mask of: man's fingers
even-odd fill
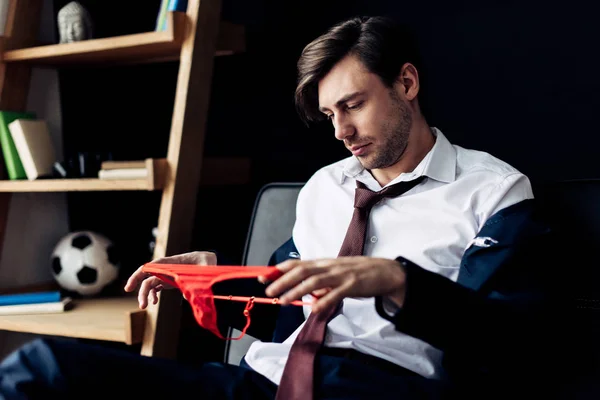
[[[138,299],[139,305],[141,309],[145,309],[148,304],[148,297],[150,290],[157,286],[161,283],[160,279],[155,277],[151,277],[144,280],[141,285],[138,294]]]
[[[329,270],[340,270],[339,262],[335,259],[321,259],[312,261],[288,260],[276,266],[284,275],[275,280],[266,290],[267,296],[276,296],[296,286],[301,282],[310,276],[325,273]],[[324,284],[313,288],[313,290],[325,288]]]
[[[125,291],[130,292],[136,289],[139,285],[139,284],[149,275],[142,271],[142,267],[139,267],[129,278],[124,288]]]
[[[139,308],[141,309],[145,309],[147,306],[147,295],[144,295],[143,291],[140,288],[140,291],[138,293],[138,300]]]
[[[301,299],[305,295],[317,291],[321,291],[324,289],[339,286],[343,281],[343,276],[333,271],[327,271],[327,272],[309,276],[287,292],[279,299],[283,305],[297,299]],[[324,271],[318,267],[314,267],[310,272],[317,269],[318,273]]]
[[[312,305],[311,312],[321,312],[321,311],[335,306],[345,298],[353,286],[352,282],[346,282],[338,287],[333,289],[321,298],[319,299]]]
[[[276,267],[278,269],[283,273],[285,273],[291,270],[297,266],[307,262],[305,260],[304,262],[299,260],[290,259],[278,264]]]
[[[309,263],[305,262],[300,266],[294,267],[283,274],[280,278],[276,280],[267,287],[265,293],[269,296],[276,296],[298,285],[301,281],[315,274],[322,272],[322,269],[313,266]]]
[[[299,267],[305,266],[322,267],[320,268],[333,266],[337,262],[336,259],[323,259],[308,261],[289,259],[277,265],[274,269],[273,273],[263,276],[258,277],[258,281],[264,284],[274,281],[278,279],[284,274],[288,273],[293,270]]]
[[[283,275],[283,273],[280,269],[276,268],[272,268],[272,271],[267,274],[268,275],[259,276],[258,279],[259,282],[265,284],[274,281],[279,278]]]
[[[314,297],[319,298],[323,297],[324,295],[328,293],[331,289],[330,287],[326,287],[328,288],[319,289],[312,292],[311,293]]]
[[[142,282],[142,283],[138,292],[138,298],[139,308],[144,310],[147,306],[147,298],[149,290],[149,287],[146,285],[147,281]]]
[[[202,265],[217,265],[217,258],[215,253],[202,251],[196,251],[194,252],[185,253],[172,256],[164,257],[153,260],[152,263],[163,264],[179,264]]]

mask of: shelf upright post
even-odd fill
[[[0,39],[0,53],[10,49],[30,47],[34,44],[38,34],[40,22],[42,2],[38,0],[8,0],[7,16],[3,35]],[[26,107],[31,75],[31,67],[24,65],[10,65],[3,63],[0,58],[0,110],[19,111],[24,111]],[[0,193],[0,255],[1,253],[5,234],[11,196],[11,193]],[[0,151],[0,179],[7,179],[6,165],[2,154]]]
[[[202,170],[205,130],[209,106],[213,67],[218,38],[221,9],[221,0],[189,0],[187,13],[188,21],[182,45],[176,91],[167,156],[168,165],[159,212],[158,229],[154,258],[167,256],[190,251],[197,195]],[[149,306],[147,314],[141,353],[148,356],[175,358],[177,354],[181,313],[182,295],[176,291],[161,291],[158,304]]]

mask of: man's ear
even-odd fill
[[[405,98],[409,101],[416,99],[420,88],[419,77],[418,72],[416,68],[413,64],[409,63],[405,63],[402,68],[399,74],[395,84],[395,89],[400,92],[401,96]]]

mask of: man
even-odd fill
[[[452,145],[439,128],[429,126],[419,107],[420,75],[416,50],[402,29],[386,18],[355,18],[339,24],[307,46],[299,59],[296,103],[301,116],[308,121],[327,119],[352,156],[316,171],[299,194],[293,238],[274,254],[273,262],[284,274],[266,286],[267,296],[281,296],[284,340],[253,343],[240,367],[211,363],[199,369],[184,368],[173,362],[114,352],[91,346],[39,340],[10,355],[0,370],[0,388],[8,399],[21,392],[68,395],[87,388],[98,393],[133,390],[138,396],[189,393],[201,398],[274,398],[286,372],[286,362],[310,318],[330,311],[323,345],[314,361],[314,393],[316,398],[442,398],[459,395],[489,398],[498,393],[523,394],[529,388],[537,394],[539,377],[544,376],[539,332],[544,332],[545,279],[540,279],[542,270],[551,275],[551,265],[537,245],[548,240],[548,230],[536,221],[532,206],[533,192],[527,176],[489,154]],[[366,240],[359,256],[345,256],[340,249],[353,242],[350,232],[361,194],[382,192],[402,181],[405,191],[369,205]],[[145,309],[149,300],[155,302],[165,283],[138,270],[128,281],[126,291],[139,290],[140,307]],[[195,252],[155,261],[215,265],[218,261],[213,253]],[[290,301],[301,298],[311,302],[292,324],[283,312]],[[307,377],[295,365],[287,369],[286,382]],[[292,251],[300,254],[300,259],[285,260]]]

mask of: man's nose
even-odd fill
[[[335,131],[335,137],[339,140],[343,140],[353,135],[355,131],[354,127],[349,119],[338,115],[334,116],[333,124]]]

